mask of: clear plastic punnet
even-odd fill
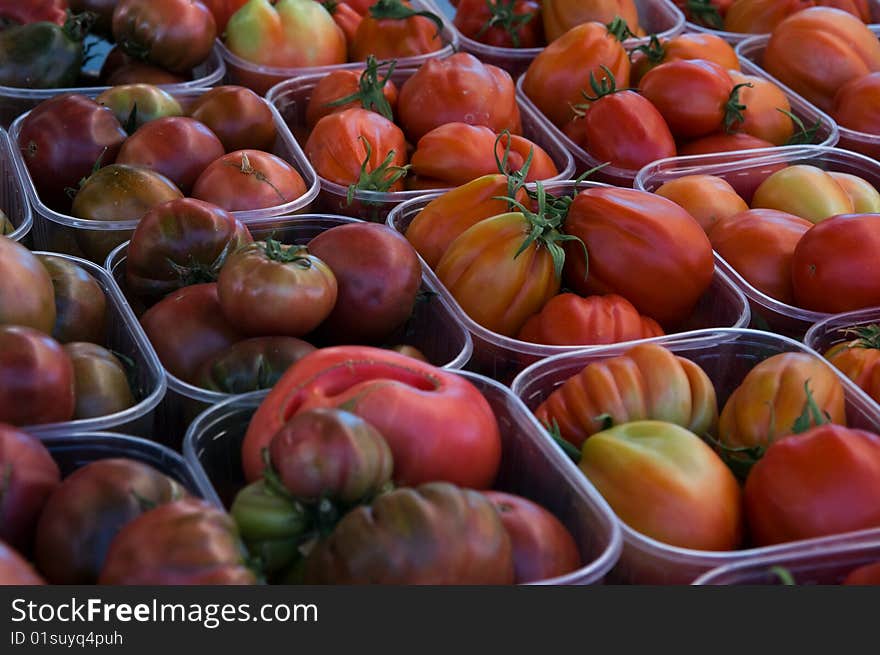
[[[491,46],[467,37],[462,34],[453,26],[457,33],[461,50],[473,54],[485,63],[495,65],[508,71],[515,79],[525,71],[533,60],[544,48],[511,48]],[[682,33],[685,26],[685,16],[671,0],[635,0],[640,25],[647,35],[655,34],[661,39],[670,39]],[[454,20],[456,9],[446,0],[428,0],[433,2],[442,13],[449,17],[450,21]],[[639,38],[630,38],[623,43],[628,50],[649,43],[649,36]]]
[[[321,76],[338,69],[357,69],[363,67],[363,62],[355,62],[317,67],[288,68],[264,66],[250,62],[234,54],[218,38],[216,45],[222,55],[226,68],[227,83],[245,86],[264,96],[271,87],[285,80],[295,77],[315,74]],[[448,56],[459,50],[459,37],[451,22],[428,0],[412,0],[410,3],[413,9],[431,11],[437,14],[443,24],[440,34],[444,47],[437,51],[417,56],[398,58],[399,67],[417,67],[426,60]]]
[[[568,528],[579,548],[583,567],[566,575],[541,581],[535,584],[580,585],[601,583],[618,558],[621,544],[620,530],[607,504],[595,490],[578,482],[578,472],[570,466],[555,445],[541,435],[541,428],[521,402],[499,383],[471,373],[460,372],[484,394],[498,419],[502,440],[502,458],[500,470],[493,488],[523,496],[540,504],[550,511]],[[245,485],[241,462],[241,446],[249,421],[267,392],[255,392],[212,407],[198,417],[189,428],[184,444],[184,455],[202,486],[212,486],[215,492],[214,500],[228,507],[237,491]]]
[[[830,171],[848,173],[862,177],[880,189],[880,163],[869,157],[837,148],[817,146],[788,146],[740,152],[670,158],[654,162],[639,171],[634,184],[635,188],[653,192],[663,184],[686,175],[705,174],[722,177],[736,188],[741,180],[753,186],[755,178],[762,179],[786,164],[808,164]],[[800,339],[813,324],[826,318],[830,314],[807,310],[780,302],[763,293],[751,285],[730,265],[716,253],[716,265],[727,274],[748,298],[751,307],[752,327],[768,330]]]
[[[816,126],[814,141],[818,146],[832,146],[836,144],[839,137],[837,124],[826,114],[774,79],[761,69],[746,66],[742,56],[740,59],[743,73],[769,79],[779,86],[788,98],[792,113],[802,121],[806,127]],[[524,75],[517,80],[517,94],[523,104],[535,113],[548,131],[561,141],[574,157],[576,175],[605,163],[595,158],[586,150],[574,142],[560,129],[551,123],[549,119],[541,113],[523,89]],[[639,171],[612,166],[605,166],[597,171],[594,177],[601,181],[620,186],[632,186]]]
[[[853,130],[837,124],[839,136],[837,143],[838,147],[867,155],[876,159],[880,159],[880,134],[873,134]],[[779,84],[771,75],[762,68],[763,56],[770,36],[757,36],[741,42],[736,49],[742,63],[744,71],[748,72],[755,71],[772,80]],[[880,0],[871,0],[872,11],[874,12],[874,20],[880,23]],[[880,24],[870,26],[871,31],[880,38]]]
[[[462,308],[429,267],[423,263],[424,274],[441,293],[452,307],[459,322],[463,324],[472,335],[473,343],[473,355],[467,368],[506,383],[510,382],[522,369],[543,358],[568,352],[583,350],[585,346],[553,346],[532,343],[501,335],[485,328],[471,318]],[[692,314],[682,327],[682,331],[716,327],[746,327],[750,318],[748,303],[745,297],[718,266],[709,288],[700,299]],[[388,224],[403,235],[418,213],[441,193],[431,193],[399,205],[388,216]],[[544,185],[546,191],[559,194],[572,193],[575,181],[561,181]],[[577,190],[606,185],[593,182],[582,182],[577,185]]]
[[[137,224],[138,220],[100,221],[83,219],[57,212],[43,203],[40,198],[17,144],[25,114],[14,122],[9,133],[17,172],[26,191],[34,212],[34,224],[32,230],[32,239],[35,247],[92,259],[102,264],[108,252],[90,256],[79,246],[83,241],[100,244],[92,248],[100,249],[110,236],[118,243],[123,237],[112,232],[131,233]],[[251,229],[280,227],[294,215],[308,211],[318,194],[320,185],[318,178],[301,148],[274,107],[267,103],[273,114],[277,131],[276,140],[271,152],[291,164],[300,174],[305,182],[306,192],[298,198],[284,204],[262,209],[231,212]],[[185,109],[210,88],[192,88],[186,90],[169,90]]]
[[[457,320],[455,312],[448,300],[423,270],[422,291],[426,292],[424,301],[417,302],[412,319],[390,338],[395,343],[410,345],[420,350],[432,364],[450,369],[462,368],[469,361],[472,351],[472,341],[468,332]],[[208,390],[192,385],[165,371],[168,382],[168,390],[156,413],[156,434],[161,435],[167,444],[177,449],[188,425],[196,416],[211,406],[233,397],[233,395]],[[315,236],[333,227],[350,223],[359,223],[357,219],[326,215],[302,215],[279,229],[251,230],[255,239],[271,237],[285,243],[305,244]],[[125,266],[128,242],[115,249],[107,259],[106,266],[133,307],[140,313],[145,309],[138,301],[127,293],[125,278]]]
[[[8,127],[21,115],[49,98],[66,93],[77,93],[94,97],[111,87],[94,84],[92,86],[49,89],[37,89],[0,86],[0,126]],[[195,88],[213,87],[222,81],[226,72],[220,48],[215,45],[208,59],[193,70],[193,80],[182,83],[158,86],[173,94]]]
[[[348,200],[348,187],[328,180],[319,175],[321,190],[316,201],[318,211],[352,216],[375,222],[385,222],[389,211],[404,201],[424,195],[426,190],[415,190],[394,192],[356,191],[350,204]],[[313,89],[326,74],[312,74],[287,80],[273,87],[266,96],[279,112],[296,138],[303,144],[307,142],[308,132],[305,119],[307,106]],[[547,131],[542,120],[520,101],[519,105],[522,125],[522,135],[544,149],[554,162],[559,172],[552,180],[563,180],[572,177],[575,165],[572,156],[559,139]],[[392,81],[399,87],[417,71],[416,67],[394,70]]]
[[[11,142],[6,131],[0,127],[0,211],[3,211],[13,226],[13,231],[5,236],[16,241],[22,241],[27,238],[32,226],[32,211],[20,179],[16,172]]]
[[[38,255],[49,255],[69,261],[79,266],[95,279],[104,291],[107,301],[106,338],[103,346],[127,359],[129,363],[124,362],[135,403],[132,407],[112,414],[93,418],[22,427],[25,431],[41,436],[49,434],[76,432],[91,432],[113,430],[148,438],[153,436],[153,420],[155,411],[166,392],[166,377],[156,354],[116,283],[105,269],[91,262],[67,255],[51,252],[37,252]]]
[[[641,584],[689,584],[700,575],[714,568],[756,557],[771,556],[807,548],[820,549],[851,537],[851,533],[758,548],[745,548],[733,551],[702,551],[671,546],[644,535],[621,522],[624,539],[623,553],[609,579],[615,582]],[[767,358],[783,352],[801,352],[820,357],[818,353],[787,337],[749,329],[719,329],[695,331],[659,341],[675,354],[693,361],[705,371],[715,387],[720,409],[754,365]],[[514,392],[530,410],[536,409],[554,390],[591,363],[623,354],[630,346],[623,345],[569,353],[549,358],[530,366],[515,379],[512,386]],[[880,410],[844,376],[837,372],[845,391],[846,417],[848,426],[880,433]],[[581,482],[592,487],[586,477],[582,475]]]

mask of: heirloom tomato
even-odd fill
[[[608,24],[617,19],[623,20],[633,35],[639,33],[639,17],[635,0],[592,0],[585,2],[581,0],[542,0],[541,7],[541,16],[547,42],[550,43],[559,38],[575,26],[589,22],[597,22],[603,24]]]
[[[795,247],[800,239],[812,225],[809,221],[787,213],[770,209],[752,209],[723,218],[714,223],[708,234],[714,250],[750,284],[763,293],[783,303],[790,305],[794,304],[791,273],[791,263]]]
[[[191,80],[192,76],[190,72],[179,74],[170,72],[165,69],[129,55],[119,46],[114,46],[109,52],[100,70],[99,79],[102,84],[112,87],[119,85],[141,84],[162,85],[184,83]]]
[[[73,363],[74,376],[75,406],[74,418],[78,420],[105,416],[119,412],[133,406],[136,402],[131,391],[125,369],[119,359],[107,349],[92,343],[79,342],[65,344],[64,349]]]
[[[271,150],[275,144],[277,133],[274,116],[268,104],[258,95],[246,87],[229,85],[213,88],[200,96],[189,109],[189,116],[205,125],[217,136],[226,152],[230,152],[247,148],[266,151]]]
[[[28,561],[13,549],[0,541],[0,585],[24,585],[33,586],[46,584],[45,580],[36,572]]]
[[[56,89],[76,86],[84,59],[84,40],[87,33],[90,19],[86,16],[71,16],[62,27],[52,22],[44,21],[0,29],[0,84],[13,87],[39,89]]]
[[[54,338],[61,343],[76,341],[86,341],[96,343],[103,343],[106,332],[107,314],[107,301],[103,288],[89,273],[72,261],[51,255],[37,255],[40,262],[48,272],[52,281],[56,311],[56,318],[51,333]]]
[[[748,210],[748,206],[729,183],[724,178],[703,174],[694,174],[680,177],[665,183],[655,190],[654,193],[673,201],[690,213],[707,233],[717,221],[732,215]]]
[[[724,17],[730,6],[737,0],[674,0],[675,4],[684,12],[688,20],[702,26],[722,30],[724,26]]]
[[[853,204],[853,213],[880,213],[880,192],[872,185],[864,179],[854,175],[829,171],[828,173],[843,189]]]
[[[724,152],[774,147],[772,143],[745,133],[739,132],[735,133],[717,132],[681,145],[677,148],[680,156],[689,155],[708,154]]]
[[[816,0],[815,4],[818,6],[824,6],[839,9],[855,16],[867,24],[872,22],[872,5],[869,0]]]
[[[208,390],[230,394],[239,394],[273,387],[288,367],[317,348],[297,338],[271,336],[247,339],[237,342],[206,361],[200,368],[196,376],[195,385]]]
[[[851,571],[846,577],[841,584],[846,585],[880,585],[880,561],[875,563],[863,565]]]
[[[631,82],[637,85],[645,73],[659,65],[670,61],[699,59],[714,62],[726,70],[740,70],[739,60],[732,46],[720,37],[713,34],[698,32],[688,32],[662,42],[653,35],[648,46],[639,46],[633,51],[632,60]]]
[[[76,11],[76,0],[70,3],[66,0],[29,0],[25,3],[20,0],[0,0],[0,18],[20,24],[27,24],[35,22],[52,22],[58,25],[64,25],[66,18],[66,10],[70,8]]]
[[[322,3],[330,14],[334,22],[341,30],[345,37],[346,43],[350,43],[353,39],[361,22],[363,19],[363,15],[357,11],[347,2],[336,2],[336,0],[328,0]]]
[[[836,180],[825,171],[817,167],[808,165],[792,165],[776,172],[763,181],[755,191],[750,205],[754,208],[765,208],[783,211],[808,220],[813,223],[818,223],[836,215],[853,213],[853,205],[848,195]]]
[[[832,105],[829,111],[838,124],[846,128],[875,135],[880,135],[880,72],[875,72],[861,77],[855,78],[842,86],[835,94]]]
[[[377,112],[389,120],[393,120],[398,100],[398,89],[390,77],[394,67],[394,61],[389,65],[380,81],[379,76],[380,63],[371,55],[367,60],[366,68],[362,71],[348,70],[335,70],[321,78],[312,90],[306,109],[306,124],[309,130],[313,129],[320,119],[329,114],[353,108],[362,108]]]
[[[215,22],[218,36],[222,36],[225,30],[227,24],[232,15],[248,2],[248,0],[200,0],[206,5],[213,15]],[[117,0],[110,0],[114,2]]]
[[[794,125],[791,116],[791,106],[785,93],[773,82],[754,75],[746,75],[729,69],[728,74],[739,89],[739,104],[745,107],[741,110],[742,120],[735,118],[730,124],[730,130],[741,131],[779,146],[788,144],[794,132]]]
[[[48,334],[52,333],[56,322],[57,312],[52,278],[37,256],[22,245],[5,236],[0,236],[0,316],[0,325],[14,325],[30,327]]]
[[[485,489],[494,482],[500,464],[501,440],[497,421],[489,404],[475,386],[465,378],[393,351],[363,346],[340,346],[320,349],[308,355],[289,368],[258,408],[251,421],[242,446],[242,462],[246,479],[252,481],[260,477],[264,469],[262,451],[288,420],[299,412],[318,407],[337,407],[358,415],[379,431],[390,446],[394,461],[394,483],[400,486],[415,485],[429,481],[444,480],[474,489]]]
[[[348,46],[349,59],[353,61],[365,61],[370,54],[381,60],[409,57],[428,54],[442,49],[444,44],[440,36],[444,26],[439,16],[429,11],[416,11],[404,0],[378,0],[369,7]]]
[[[469,53],[458,53],[444,59],[431,59],[422,64],[416,72],[402,84],[398,104],[399,123],[410,140],[415,143],[431,130],[449,123],[462,123],[485,126],[497,133],[506,130],[518,136],[522,130],[519,108],[516,100],[514,83],[509,73],[497,67],[485,64]]]
[[[463,36],[494,47],[511,48],[537,48],[544,45],[544,31],[541,16],[541,2],[537,0],[459,0],[455,14],[453,24]]]
[[[159,118],[183,115],[183,110],[179,102],[168,92],[152,84],[125,84],[111,87],[96,97],[95,101],[99,104],[110,108],[118,120],[129,132],[133,132],[146,123]]]
[[[810,7],[816,6],[814,0],[736,0],[728,9],[724,18],[724,31],[739,33],[764,34],[772,32],[786,17]]]
[[[875,400],[880,402],[880,350],[880,328],[876,325],[867,325],[848,329],[847,333],[854,335],[855,339],[836,344],[824,353],[824,357]]]

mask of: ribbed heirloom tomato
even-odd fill
[[[417,11],[405,0],[378,0],[369,7],[348,46],[349,58],[353,61],[364,61],[370,54],[381,60],[423,55],[443,49],[443,41],[440,36],[443,25],[441,19],[434,13],[427,11]]]
[[[853,328],[847,331],[854,334],[857,338],[834,345],[824,353],[824,357],[874,399],[880,402],[880,348],[880,328],[876,325],[867,325]]]
[[[541,16],[541,3],[536,0],[459,0],[457,5],[453,23],[462,35],[482,43],[496,47],[534,48],[543,45],[544,31]]]
[[[607,24],[618,18],[622,19],[633,34],[639,32],[639,15],[634,0],[593,0],[589,2],[585,2],[578,0],[543,0],[541,6],[541,16],[543,20],[545,34],[548,42],[552,42],[563,35],[575,26],[589,22],[596,22]]]
[[[321,78],[312,90],[306,109],[306,125],[311,131],[319,120],[329,114],[353,108],[363,108],[379,113],[389,120],[393,120],[398,100],[398,89],[390,77],[393,70],[393,64],[380,71],[380,66],[377,60],[372,56],[367,59],[367,66],[363,71],[345,70],[335,70]]]
[[[839,89],[834,98],[830,113],[839,124],[849,129],[876,135],[880,134],[880,72],[853,79]]]
[[[736,0],[728,9],[724,18],[724,29],[731,32],[761,34],[772,32],[786,17],[807,8],[815,5],[814,0]]]

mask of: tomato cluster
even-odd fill
[[[828,7],[837,9],[847,13],[864,23],[872,23],[870,0],[676,0],[676,4],[684,11],[689,21],[711,29],[741,34],[763,34],[771,32],[788,17],[812,7]]]

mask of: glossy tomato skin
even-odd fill
[[[305,580],[306,584],[511,584],[514,580],[514,560],[510,538],[491,502],[480,493],[442,482],[433,482],[411,489],[398,489],[377,498],[371,506],[361,506],[345,516],[327,540],[319,544],[310,554],[306,563]]]
[[[817,167],[802,164],[788,166],[768,177],[756,190],[752,199],[752,207],[775,209],[787,212],[817,223],[836,215],[853,213],[852,201],[844,189],[825,171]]]
[[[327,7],[332,17],[335,24],[340,28],[344,35],[346,43],[352,42],[364,15],[356,11],[348,2],[340,2],[331,8]]]
[[[104,342],[107,318],[107,302],[105,294],[99,283],[81,267],[71,261],[49,255],[37,255],[40,261],[49,274],[53,283],[56,312],[56,318],[51,335],[62,344],[74,341],[87,341],[100,344]]]
[[[46,585],[45,581],[21,555],[0,540],[0,585],[26,585],[30,586],[41,585]]]
[[[416,16],[400,19],[383,17],[387,14],[378,12],[378,2],[373,4],[365,14],[348,46],[348,55],[350,61],[364,61],[370,54],[381,60],[396,59],[426,54],[442,50],[444,43],[440,36],[439,17],[436,22],[424,16]],[[412,9],[406,0],[383,0],[382,4],[391,6],[400,5]]]
[[[127,135],[111,110],[82,95],[76,94],[64,94],[45,101],[32,110],[22,122],[18,145],[41,200],[53,209],[66,210],[71,204],[65,192],[66,187],[76,188],[81,179],[90,175],[100,156],[103,166],[112,163]]]
[[[0,527],[0,544],[4,542],[23,552],[29,552],[37,522],[46,500],[60,483],[60,470],[49,452],[39,439],[5,424],[0,424],[0,467],[4,472],[3,492],[0,496],[0,515],[4,516]]]
[[[84,419],[107,416],[134,406],[135,402],[128,380],[125,369],[119,359],[107,349],[92,343],[79,342],[65,344],[64,349],[70,358],[74,368],[74,386],[76,401],[74,419]]]
[[[743,278],[760,291],[777,300],[789,305],[794,303],[791,275],[791,261],[797,243],[812,225],[809,221],[787,213],[768,209],[753,209],[718,220],[708,233],[714,250],[730,264]]]
[[[575,0],[543,0],[541,4],[541,17],[543,21],[545,35],[548,43],[555,41],[575,26],[589,22],[597,22],[604,25],[610,24],[616,17],[624,20],[628,27],[635,35],[639,30],[639,15],[634,0],[600,0],[586,3]]]
[[[724,178],[703,174],[694,174],[680,177],[665,183],[655,190],[656,194],[671,200],[686,210],[699,222],[704,231],[708,233],[715,223],[727,217],[748,210],[748,206],[731,185]]]
[[[853,204],[853,213],[880,213],[880,193],[873,185],[863,178],[851,174],[829,171],[829,175],[841,186]]]
[[[714,261],[709,240],[695,219],[673,202],[656,195],[630,189],[594,188],[580,192],[572,202],[564,227],[566,232],[581,239],[589,252],[589,276],[585,278],[584,252],[566,243],[566,264],[565,277],[568,287],[581,295],[606,294],[613,293],[627,298],[639,311],[663,324],[674,324],[685,319],[700,297],[710,285],[714,270]]]
[[[492,502],[511,540],[515,570],[514,584],[524,584],[559,577],[580,568],[581,562],[579,551],[571,534],[557,518],[543,507],[523,497],[499,491],[485,491],[484,495]]]
[[[840,125],[849,129],[876,135],[880,134],[880,86],[880,72],[853,79],[842,86],[836,94],[830,111],[831,115]]]
[[[257,577],[246,565],[247,553],[240,539],[234,520],[223,510],[204,500],[193,498],[186,498],[170,502],[142,514],[124,526],[112,540],[97,583],[107,585],[206,585],[257,584]]]
[[[522,130],[519,108],[515,98],[514,83],[509,73],[495,66],[484,64],[470,53],[457,53],[444,59],[429,59],[401,86],[398,107],[399,122],[411,142],[416,142],[433,129],[449,123],[463,123],[486,126],[497,133],[507,129],[513,134],[520,134]]]
[[[550,299],[539,313],[529,318],[517,336],[520,340],[549,345],[589,345],[608,344],[664,335],[663,329],[652,319],[641,316],[632,304],[623,297],[614,295],[582,297],[571,293],[562,293]]]
[[[141,318],[141,323],[163,365],[171,374],[188,382],[193,382],[200,366],[209,359],[245,337],[225,319],[219,301],[216,283],[205,283],[185,287],[170,294],[147,311]]]
[[[863,565],[851,571],[846,577],[841,584],[846,585],[880,585],[880,561],[875,563]]]
[[[74,377],[72,363],[60,344],[46,334],[28,327],[0,325],[0,421],[18,425],[28,425],[68,421],[73,418],[74,406]]]
[[[771,33],[786,17],[817,4],[812,0],[736,0],[728,9],[724,17],[724,27],[725,31],[741,33],[762,34]]]
[[[274,207],[291,202],[305,194],[307,189],[302,176],[291,164],[271,153],[248,149],[229,153],[211,162],[198,177],[191,192],[193,197],[219,206],[228,211],[246,211]]]
[[[192,72],[186,72],[179,74],[170,72],[165,69],[129,55],[119,46],[114,46],[109,52],[99,74],[99,79],[103,85],[112,87],[117,85],[142,84],[162,85],[183,83],[192,80]]]
[[[52,332],[56,321],[55,294],[52,279],[37,257],[21,244],[4,236],[0,236],[0,279],[4,280],[0,287],[0,325],[17,325],[29,327],[48,334]]]
[[[360,89],[360,81],[363,71],[355,70],[336,70],[321,78],[312,90],[306,110],[306,124],[309,130],[313,129],[320,119],[327,115],[353,108],[373,109],[365,106],[362,101],[356,100],[340,105],[330,106],[335,102],[357,93]],[[399,93],[396,85],[389,79],[382,88],[382,93],[392,112],[392,118],[396,110]],[[380,81],[387,75],[387,69],[378,73]]]
[[[275,143],[277,132],[273,114],[266,102],[252,90],[242,86],[226,85],[214,88],[200,96],[189,109],[189,116],[205,125],[217,136],[226,152],[230,152],[247,148],[266,151],[271,150]]]
[[[459,0],[452,23],[463,36],[494,47],[513,48],[534,48],[544,46],[544,29],[541,17],[541,3],[535,0],[465,0]],[[509,8],[514,17],[531,17],[512,30],[505,28],[504,23],[492,23],[493,16],[500,14],[499,9],[503,10]]]
[[[791,113],[791,106],[785,93],[774,83],[758,76],[746,75],[734,70],[727,70],[728,73],[735,85],[748,84],[739,89],[739,102],[745,106],[743,121],[734,121],[731,125],[731,129],[741,131],[779,146],[787,144],[794,132],[794,123],[785,112]]]
[[[166,91],[152,84],[129,84],[111,87],[96,97],[95,101],[99,104],[109,107],[122,125],[129,129],[129,122],[136,129],[145,123],[158,118],[172,116],[179,116],[183,114],[183,110],[177,100]]]
[[[222,35],[231,16],[248,2],[248,0],[201,0],[211,12],[214,18],[217,30],[218,37]]]
[[[216,23],[210,11],[202,2],[195,0],[120,0],[112,16],[112,29],[114,40],[133,56],[140,56],[150,62],[175,73],[185,72],[205,61],[211,52],[217,33]]]
[[[394,482],[398,485],[414,485],[433,480],[444,480],[474,489],[488,488],[494,480],[500,463],[501,445],[498,424],[488,402],[470,382],[456,375],[393,351],[361,346],[342,346],[321,349],[305,357],[288,369],[260,406],[251,421],[242,446],[242,459],[245,476],[249,481],[257,479],[263,471],[261,451],[289,418],[301,411],[319,407],[342,407],[364,419],[379,431],[390,446],[394,459]]]
[[[333,272],[338,284],[337,303],[320,328],[320,334],[334,343],[377,343],[385,340],[411,316],[421,282],[421,267],[417,254],[403,236],[384,224],[357,223],[333,227],[312,239],[308,250],[327,264]]]
[[[758,546],[770,545],[877,527],[880,523],[880,437],[872,433],[836,425],[827,424],[812,428],[804,433],[787,436],[771,445],[763,457],[752,469],[745,483],[744,494],[746,512],[752,540]]]
[[[733,47],[717,35],[699,32],[688,32],[667,40],[662,40],[659,52],[647,54],[643,51],[633,51],[632,56],[632,65],[631,82],[637,85],[647,71],[667,61],[697,59],[706,60],[716,63],[726,70],[740,70],[739,60]]]
[[[330,314],[337,300],[337,284],[335,276],[329,266],[302,246],[286,245],[271,240],[266,242],[256,242],[243,247],[231,255],[223,266],[217,281],[217,289],[221,310],[230,324],[248,336],[285,336],[300,337],[312,331]]]
[[[877,248],[880,248],[880,214],[844,214],[827,219],[813,226],[802,238],[796,247],[792,261],[792,278],[795,297],[799,306],[816,311],[837,313],[874,306],[880,303],[880,285],[875,274]]]
[[[876,348],[873,342],[859,339],[849,341],[837,344],[824,353],[826,359],[862,389],[872,398],[880,402],[880,349]]]
[[[594,434],[584,442],[579,467],[609,503],[617,516],[629,526],[645,535],[673,546],[702,550],[726,551],[735,549],[743,539],[742,499],[738,482],[724,463],[699,436],[675,424],[652,420],[631,422]]]
[[[150,466],[130,459],[114,458],[95,461],[76,470],[64,479],[47,501],[37,527],[35,546],[35,563],[51,584],[92,584],[96,582],[112,539],[123,526],[147,510],[150,504],[157,505],[185,496],[186,492],[178,483]]]
[[[579,448],[588,437],[604,428],[603,414],[609,415],[615,425],[641,420],[661,420],[677,424],[697,434],[714,433],[718,417],[718,407],[714,385],[703,370],[691,361],[675,355],[661,345],[644,344],[633,347],[619,356],[591,363],[553,392],[534,412],[545,426],[558,425],[562,437]]]
[[[316,350],[311,344],[293,337],[257,337],[237,342],[206,361],[200,368],[196,376],[196,386],[213,391],[239,394],[273,387],[288,368],[302,357]]]
[[[871,23],[871,6],[868,0],[816,0],[816,5],[830,7],[842,10],[855,16],[865,23]]]

